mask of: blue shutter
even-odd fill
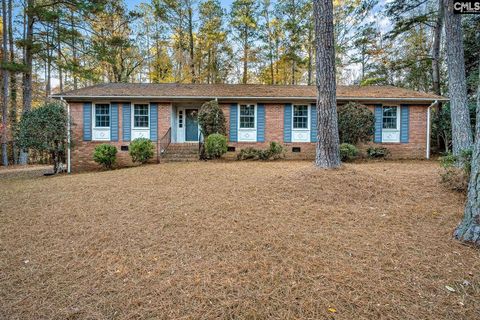
[[[87,102],[83,104],[83,140],[86,141],[91,141],[92,139],[92,104],[89,102]]]
[[[311,138],[311,142],[317,142],[317,129],[318,131],[317,124],[317,111],[316,104],[311,104],[311,113],[310,126]]]
[[[130,103],[124,103],[122,107],[122,140],[125,141],[130,141],[131,139],[131,107]]]
[[[238,109],[237,104],[231,104],[230,109],[230,121],[229,140],[232,142],[237,142],[238,140]]]
[[[264,142],[265,140],[265,106],[262,104],[258,104],[257,107],[257,142]]]
[[[118,107],[118,103],[112,103],[110,108],[111,120],[111,141],[118,141],[119,137],[119,131],[118,133],[119,128],[118,126],[119,122]]]
[[[382,138],[383,118],[383,110],[382,105],[375,105],[375,113],[374,111],[375,117],[375,125],[374,142],[376,143],[380,143],[382,142]]]
[[[155,103],[151,103],[150,106],[150,140],[153,141],[157,141],[158,125],[158,105]]]
[[[409,141],[409,106],[407,105],[401,105],[401,117],[400,122],[401,120],[400,131],[400,142],[403,143],[408,143]]]
[[[291,142],[292,138],[292,104],[286,104],[284,110],[284,142],[289,143]]]

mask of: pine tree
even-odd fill
[[[258,24],[257,24],[259,13],[259,6],[256,0],[235,0],[232,5],[230,14],[231,18],[231,25],[234,31],[235,37],[241,47],[242,55],[241,61],[243,62],[242,83],[246,85],[249,81],[249,63],[252,58],[252,48],[258,37]]]
[[[333,4],[331,0],[314,0],[314,13],[316,44],[316,65],[318,97],[317,100],[317,140],[315,165],[319,168],[338,168],[341,164],[339,150],[339,139],[336,94],[335,55],[334,39],[333,16]]]

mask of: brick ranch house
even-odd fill
[[[53,97],[67,102],[73,122],[72,135],[74,146],[71,158],[72,171],[99,166],[91,160],[96,144],[107,143],[115,145],[119,151],[117,155],[119,165],[124,166],[132,165],[127,149],[131,140],[142,137],[152,140],[157,145],[155,159],[161,162],[164,156],[191,150],[193,155],[198,150],[199,130],[196,115],[202,104],[213,99],[217,99],[226,116],[229,146],[228,158],[233,158],[240,149],[250,146],[259,148],[266,147],[273,140],[286,146],[286,159],[314,159],[317,127],[315,102],[317,94],[316,87],[307,86],[203,84],[128,84],[112,83],[92,86],[55,95]],[[389,86],[338,86],[337,91],[337,104],[341,105],[354,101],[365,105],[375,113],[375,133],[371,144],[388,147],[393,158],[419,159],[428,157],[428,139],[430,107],[435,101],[446,101],[445,97]]]

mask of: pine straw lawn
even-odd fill
[[[461,218],[464,199],[458,194],[445,190],[439,185],[438,164],[425,162],[380,162],[351,164],[335,171],[315,170],[310,162],[244,162],[208,163],[201,162],[155,165],[112,171],[52,177],[13,175],[0,176],[0,318],[13,319],[286,319],[480,319],[480,251],[451,240],[451,232]]]

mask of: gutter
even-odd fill
[[[82,99],[86,100],[91,99],[103,99],[118,100],[141,99],[170,100],[200,99],[211,100],[268,100],[309,100],[316,101],[317,97],[276,97],[254,96],[226,96],[222,97],[216,96],[109,96],[105,95],[101,96],[69,95],[52,95],[51,98],[68,99]],[[373,98],[363,97],[337,97],[337,101],[349,101],[353,100],[360,101],[397,101],[401,100],[406,101],[429,102],[435,98],[410,98],[406,97],[384,98],[371,97]],[[441,99],[437,99],[434,101],[448,101],[449,99],[445,98]]]
[[[430,145],[431,127],[431,108],[437,105],[438,104],[438,100],[435,100],[427,109],[427,131],[426,158],[428,161],[430,158]]]

